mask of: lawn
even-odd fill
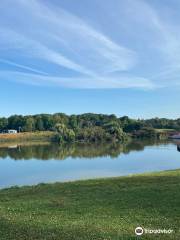
[[[57,239],[62,240],[88,240],[123,239],[127,240],[132,239],[180,239],[180,170],[149,174],[124,177],[81,181],[65,183],[41,184],[37,186],[5,189],[0,191],[0,240],[53,240]],[[134,230],[136,226],[152,229],[173,229],[173,234],[145,234],[140,237],[135,237]]]

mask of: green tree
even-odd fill
[[[44,129],[44,124],[42,118],[40,116],[36,118],[36,130],[41,131],[45,130]]]
[[[55,136],[56,140],[57,140],[61,143],[62,142],[73,142],[75,139],[75,134],[73,130],[72,129],[68,129],[65,125],[60,123],[61,124],[56,124],[55,128],[57,132],[56,137]]]
[[[0,118],[0,131],[2,131],[6,129],[8,125],[8,119],[6,118]]]
[[[31,131],[35,130],[35,121],[33,117],[27,117],[25,121],[24,128],[23,126],[23,131],[31,132]]]

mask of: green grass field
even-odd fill
[[[48,184],[41,184],[37,186],[5,189],[0,191],[0,240],[53,240],[57,239],[62,240],[93,240],[97,239],[101,240],[110,239],[163,239],[180,239],[180,170],[157,173],[124,177],[62,183]],[[173,229],[173,234],[145,234],[140,237],[135,237],[134,230],[136,226],[152,229]]]

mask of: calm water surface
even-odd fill
[[[176,169],[180,168],[180,154],[178,144],[180,147],[180,142],[165,142],[143,141],[136,141],[123,145],[116,144],[90,145],[85,145],[81,144],[61,146],[54,144],[40,144],[24,146],[16,144],[6,146],[0,145],[0,188],[8,187],[16,185],[31,185],[39,183],[43,183],[61,181],[67,181],[85,179],[104,177],[120,176],[138,173]]]

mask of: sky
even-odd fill
[[[88,112],[114,114],[121,116],[127,115],[134,118],[144,118],[159,117],[176,118],[180,117],[179,105],[180,101],[180,17],[180,0],[113,0],[109,1],[99,0],[1,0],[0,9],[0,116],[9,116],[15,114],[27,114],[63,112],[69,114],[78,114]]]

